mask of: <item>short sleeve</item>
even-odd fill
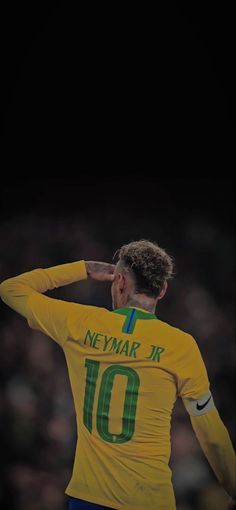
[[[186,335],[188,337],[180,359],[178,365],[177,381],[178,395],[184,398],[196,399],[209,391],[209,382],[206,368],[199,349],[197,344],[193,337]]]

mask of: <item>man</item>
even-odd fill
[[[173,407],[177,396],[181,397],[190,416],[193,428],[204,452],[223,487],[232,498],[236,498],[235,477],[235,456],[229,436],[214,405],[206,370],[195,340],[190,335],[159,320],[155,314],[156,304],[165,294],[173,269],[172,261],[168,254],[156,244],[143,240],[123,246],[119,251],[119,259],[116,265],[82,261],[46,269],[38,269],[3,282],[0,287],[3,301],[26,318],[30,326],[45,333],[56,341],[63,348],[67,362],[77,418],[78,437],[72,478],[66,490],[69,500],[69,509],[97,509],[108,508],[134,510],[175,510],[175,502],[168,463],[170,454],[170,424]],[[49,298],[41,294],[48,290],[87,278],[112,282],[113,311]]]

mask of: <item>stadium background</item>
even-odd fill
[[[84,175],[79,179],[47,179],[43,185],[36,179],[3,187],[3,202],[1,228],[1,279],[38,267],[46,267],[76,260],[81,258],[110,261],[115,251],[120,245],[133,239],[148,238],[157,241],[175,257],[175,279],[170,284],[167,296],[159,305],[157,314],[160,318],[189,332],[197,339],[207,367],[216,404],[235,444],[235,419],[233,401],[235,362],[233,288],[234,261],[235,257],[233,225],[233,188],[231,180],[215,180],[214,187],[209,179],[191,181],[155,179],[134,176],[105,179],[88,178]],[[75,423],[65,360],[60,349],[54,342],[29,328],[23,319],[1,304],[0,372],[1,376],[1,483],[0,500],[3,508],[13,510],[64,510],[63,490],[70,477],[75,443]],[[226,498],[210,469],[193,434],[189,419],[181,403],[177,403],[172,424],[172,457],[173,477],[179,510],[222,510],[226,508]],[[109,284],[87,281],[56,290],[53,295],[61,298],[110,308],[111,304]],[[9,505],[9,493],[14,500]]]
[[[2,51],[4,130],[3,134],[0,227],[0,280],[37,267],[45,267],[83,258],[109,260],[120,245],[134,239],[145,238],[158,241],[176,260],[176,275],[158,309],[160,318],[189,332],[197,339],[207,367],[216,404],[235,444],[234,383],[235,360],[234,327],[234,287],[235,253],[233,180],[227,177],[229,146],[231,138],[230,99],[230,33],[225,24],[225,13],[209,3],[203,8],[183,2],[177,7],[169,3],[163,12],[155,13],[141,8],[131,12],[116,9],[115,15],[104,8],[81,4],[77,9],[59,2],[5,4],[2,10]],[[64,510],[64,489],[70,477],[75,443],[75,423],[65,362],[59,347],[42,335],[29,329],[24,320],[0,304],[0,412],[1,448],[0,505],[6,510]],[[226,510],[225,494],[216,481],[196,441],[187,416],[180,402],[175,409],[172,427],[172,467],[178,510]],[[61,298],[110,307],[109,285],[83,282],[57,291],[53,295]]]

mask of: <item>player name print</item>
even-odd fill
[[[141,342],[136,341],[132,341],[121,339],[117,339],[116,337],[110,336],[88,329],[85,336],[84,343],[85,345],[89,345],[93,348],[105,352],[111,352],[133,358],[137,358],[137,354],[139,347],[140,349]],[[152,345],[147,346],[147,355],[145,358],[153,361],[160,362],[160,356],[165,350],[163,347],[151,344]]]

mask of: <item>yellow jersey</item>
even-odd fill
[[[184,398],[197,399],[209,390],[209,383],[205,366],[197,345],[192,336],[158,319],[156,315],[135,307],[129,307],[110,311],[103,308],[53,299],[41,293],[88,277],[84,260],[47,269],[38,269],[5,281],[0,285],[0,295],[6,303],[25,317],[32,328],[39,330],[55,340],[63,349],[67,363],[76,414],[78,436],[72,477],[66,489],[68,495],[119,510],[123,509],[130,510],[175,510],[175,502],[169,465],[171,416],[177,396]]]

